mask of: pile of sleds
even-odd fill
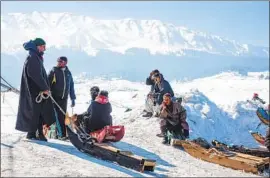
[[[252,173],[257,174],[263,173],[264,171],[269,169],[269,151],[266,149],[251,149],[237,146],[231,147],[217,141],[216,140],[212,141],[212,145],[208,144],[205,144],[205,140],[199,138],[192,141],[186,140],[181,140],[173,139],[170,144],[174,146],[179,146],[183,148],[187,153],[196,158],[209,162],[221,165],[222,166],[230,168],[237,170],[241,170]],[[197,140],[204,140],[200,141]]]
[[[179,146],[183,148],[187,153],[196,158],[209,162],[221,165],[225,167],[231,168],[237,170],[241,170],[252,173],[257,174],[263,173],[265,171],[269,172],[270,154],[269,150],[265,147],[253,148],[247,148],[243,146],[233,145],[228,145],[217,140],[212,140],[211,144],[206,141],[206,140],[202,138],[198,138],[191,141],[192,140],[171,139],[170,144],[174,146]],[[269,107],[268,110],[259,105],[256,113],[261,122],[258,126],[259,126],[263,123],[269,127]],[[251,132],[251,134],[255,140],[263,146],[264,146],[265,142],[265,138],[257,132]],[[254,102],[258,101],[262,104],[266,103],[255,93],[252,99]]]

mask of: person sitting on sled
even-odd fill
[[[184,107],[178,102],[176,102],[172,101],[172,97],[170,93],[166,93],[163,97],[163,101],[160,114],[159,117],[162,119],[160,123],[161,134],[158,134],[158,136],[163,136],[164,140],[163,141],[164,144],[168,143],[168,137],[167,133],[168,131],[174,135],[175,136],[181,139],[184,139],[189,137],[189,126],[187,122],[186,121],[186,111]]]
[[[91,87],[90,91],[91,99],[91,104],[94,100],[95,102],[95,100],[98,95],[100,91],[100,90],[98,86],[95,86]]]
[[[112,111],[112,108],[110,103],[108,99],[108,92],[106,91],[100,91],[98,95],[97,95],[96,91],[100,90],[99,89],[99,88],[95,86],[90,89],[92,100],[87,110],[87,111],[82,114],[78,115],[76,115],[75,124],[78,125],[82,125],[82,126],[87,133],[89,133],[103,128],[108,125],[112,125],[112,116],[110,115]]]
[[[108,99],[108,92],[103,90],[99,92],[98,96],[95,97],[95,100],[92,101],[87,111],[88,115],[79,115],[72,118],[77,126],[82,126],[86,133],[87,133],[93,137],[96,138],[99,143],[105,141],[118,141],[122,139],[124,135],[125,131],[124,126],[112,126],[112,115],[111,117],[112,108],[110,103]]]
[[[77,125],[81,124],[83,125],[85,119],[86,119],[90,116],[91,104],[94,102],[100,91],[99,87],[98,86],[94,86],[90,88],[90,92],[91,98],[90,104],[87,110],[88,111],[86,111],[83,113],[75,116],[79,119],[77,121],[76,119],[76,123]],[[80,124],[79,122],[80,120]]]
[[[168,81],[165,80],[162,74],[158,73],[155,73],[153,76],[155,83],[152,93],[148,94],[149,99],[148,102],[146,109],[147,113],[142,117],[152,117],[152,115],[157,116],[159,115],[160,108],[163,100],[163,96],[165,93],[169,93],[174,99],[174,93]]]

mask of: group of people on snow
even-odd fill
[[[49,73],[47,74],[43,64],[43,55],[46,48],[46,42],[41,38],[37,38],[23,44],[24,49],[29,52],[24,64],[21,81],[19,105],[16,125],[16,129],[27,133],[27,139],[38,139],[46,142],[47,140],[43,132],[43,126],[49,126],[58,122],[57,138],[62,139],[67,139],[65,120],[65,114],[67,109],[68,97],[70,95],[71,103],[71,107],[75,106],[76,95],[75,94],[73,77],[71,72],[67,66],[68,58],[64,56],[57,58],[57,65],[51,69]],[[165,138],[167,131],[183,134],[186,137],[188,137],[188,125],[186,121],[186,112],[180,103],[174,101],[174,93],[169,83],[158,70],[154,70],[146,80],[146,84],[151,86],[151,90],[147,97],[145,107],[146,113],[144,117],[156,116],[161,118],[160,127],[161,133],[157,135]],[[93,86],[90,90],[91,100],[90,104],[86,112],[75,116],[74,123],[79,126],[82,126],[84,130],[88,133],[101,129],[106,126],[112,126],[112,115],[111,117],[112,107],[108,98],[108,91],[100,90],[98,86]],[[167,141],[164,138],[164,143]]]
[[[19,104],[16,124],[15,128],[20,131],[27,132],[27,139],[37,139],[43,141],[47,141],[47,140],[43,132],[43,126],[49,126],[55,123],[59,123],[59,127],[56,134],[59,139],[67,139],[65,121],[65,115],[67,108],[68,96],[70,96],[71,102],[71,107],[74,107],[76,98],[72,74],[67,66],[68,61],[67,57],[62,56],[57,59],[57,65],[47,74],[43,64],[43,55],[46,48],[46,42],[41,38],[37,38],[23,44],[24,49],[29,52],[24,64],[21,81]],[[112,118],[110,114],[112,111],[111,105],[108,100],[108,91],[99,91],[99,88],[96,86],[91,88],[91,94],[92,100],[88,109],[85,113],[78,115],[78,121],[82,121],[85,129],[88,133],[102,128],[107,125],[112,125]]]
[[[146,79],[146,85],[151,85],[151,89],[147,96],[145,104],[145,113],[142,117],[150,117],[154,116],[160,118],[160,127],[161,133],[156,135],[164,138],[163,143],[168,143],[168,132],[172,133],[172,134],[181,138],[181,139],[185,139],[189,137],[189,126],[186,120],[186,111],[184,107],[178,102],[174,96],[174,92],[169,82],[165,80],[163,74],[161,74],[159,70],[155,68]]]
[[[46,42],[41,38],[37,38],[23,44],[24,49],[29,52],[24,64],[21,81],[19,104],[16,125],[16,129],[20,131],[27,132],[27,139],[38,139],[46,142],[47,140],[43,132],[43,126],[49,126],[55,123],[59,123],[59,129],[56,129],[58,139],[67,139],[65,120],[65,115],[67,108],[68,95],[71,100],[71,107],[74,107],[76,98],[72,74],[67,65],[68,61],[67,57],[62,56],[57,59],[57,65],[47,74],[43,64],[43,55],[46,48]],[[163,141],[164,144],[168,143],[168,133],[171,133],[179,138],[184,139],[189,138],[189,126],[186,120],[187,114],[185,109],[177,99],[171,86],[158,69],[154,69],[146,79],[146,85],[151,85],[151,90],[147,95],[143,117],[150,117],[154,116],[160,118],[160,133],[156,135],[164,138]],[[91,100],[90,104],[86,112],[75,116],[74,122],[77,126],[81,126],[88,133],[96,131],[108,126],[112,126],[112,115],[111,117],[112,107],[108,98],[108,91],[100,90],[98,86],[93,86],[90,90]],[[269,142],[269,130],[265,142],[268,148],[270,147]]]

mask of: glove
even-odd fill
[[[71,108],[72,107],[76,106],[75,105],[75,100],[72,100]]]

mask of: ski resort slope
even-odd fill
[[[126,133],[123,139],[119,142],[113,145],[119,148],[131,151],[136,154],[151,159],[155,159],[157,163],[155,171],[142,173],[129,169],[107,161],[103,161],[84,154],[79,151],[70,143],[51,139],[47,143],[41,142],[33,143],[22,141],[26,134],[15,130],[15,126],[18,103],[18,95],[11,93],[1,93],[1,176],[43,176],[47,177],[80,176],[125,177],[129,176],[134,177],[145,177],[202,176],[209,177],[223,176],[236,177],[249,177],[254,175],[231,169],[196,159],[186,153],[180,149],[161,144],[162,139],[156,136],[159,131],[159,119],[154,117],[149,119],[141,117],[144,106],[145,97],[151,88],[143,83],[138,83],[115,79],[110,80],[100,79],[89,80],[78,76],[75,80],[75,86],[77,97],[76,104],[73,113],[80,113],[86,110],[90,99],[89,92],[90,87],[96,85],[109,91],[110,100],[113,106],[113,119],[114,125],[125,125]],[[256,107],[245,101],[251,98],[254,92],[260,93],[258,95],[269,103],[269,72],[262,73],[250,73],[243,75],[236,73],[223,73],[211,77],[182,82],[172,80],[171,84],[177,96],[184,96],[183,106],[187,109],[187,120],[191,128],[191,138],[204,137],[209,141],[216,139],[228,143],[243,144],[246,146],[257,147],[258,145],[252,138],[249,132],[251,130],[255,131],[257,126],[260,122],[255,113]],[[265,134],[266,127],[262,126],[257,129],[261,134]],[[124,112],[127,108],[133,109],[130,112]],[[71,115],[72,111],[69,106],[68,111]]]

